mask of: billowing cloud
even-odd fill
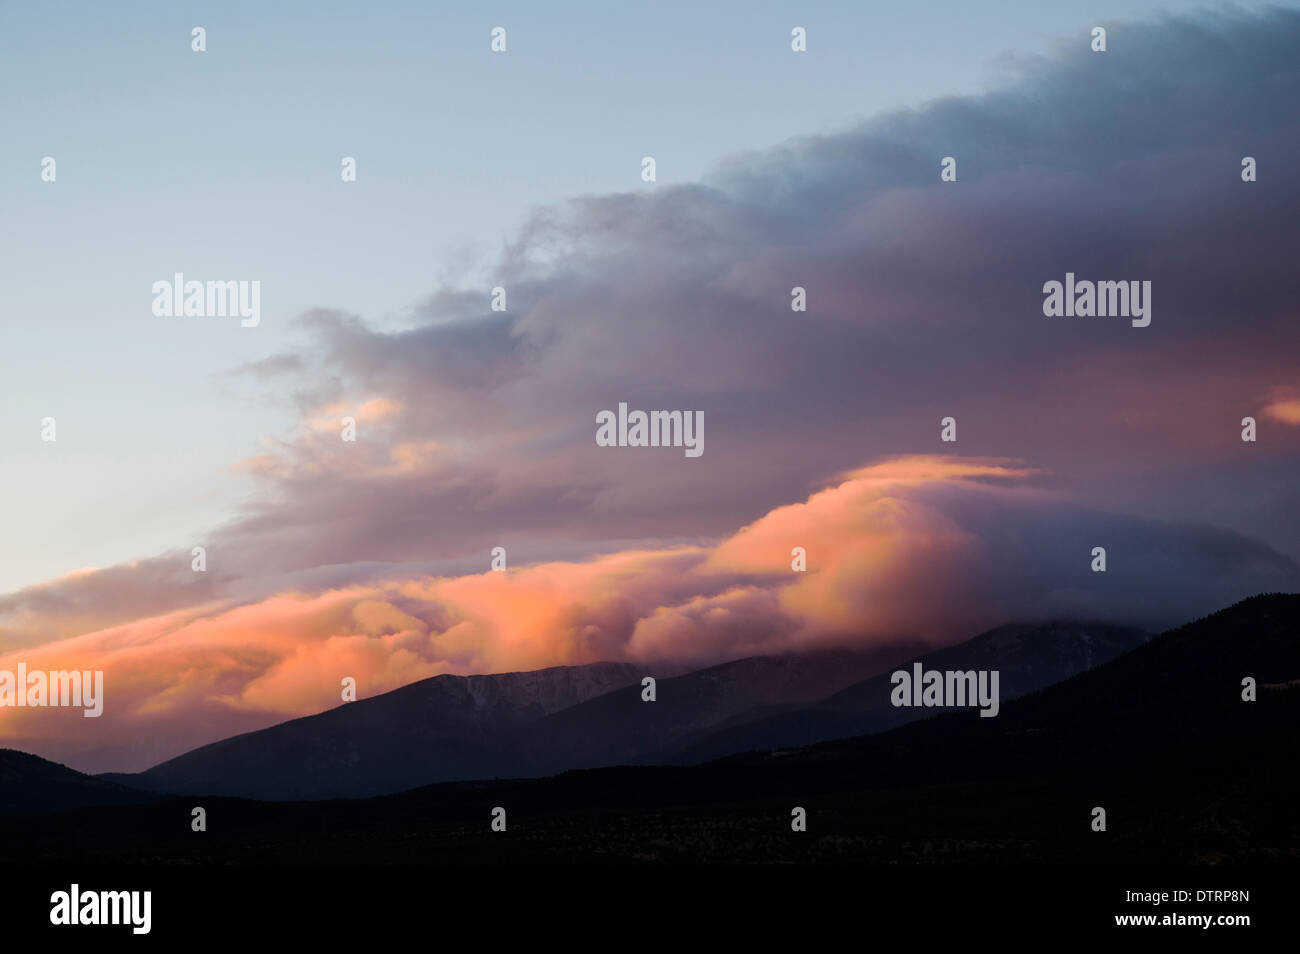
[[[1299,95],[1300,12],[1279,10],[1260,16],[1208,15],[1124,26],[1123,40],[1101,57],[1077,41],[1053,60],[1033,60],[1005,89],[878,118],[858,128],[731,159],[704,183],[582,198],[537,212],[489,269],[508,292],[508,312],[489,311],[489,289],[441,288],[396,330],[325,309],[304,316],[304,350],[280,365],[308,420],[382,398],[394,413],[362,428],[357,445],[341,445],[333,428],[268,446],[248,512],[223,530],[220,541],[249,575],[361,560],[456,559],[510,541],[542,560],[558,546],[714,538],[867,458],[937,451],[940,418],[955,416],[961,453],[1031,460],[1091,504],[1220,523],[1300,558],[1300,500],[1283,476],[1300,468],[1300,432],[1286,426],[1293,403],[1260,399],[1300,377],[1300,276],[1294,266],[1300,186],[1284,167],[1300,146],[1300,126],[1286,120]],[[703,410],[707,424],[704,456],[596,447],[594,415],[625,400],[631,408]],[[1065,276],[1152,282],[1152,325],[1135,329],[1126,320],[1044,318],[1042,286]],[[1239,440],[1240,418],[1257,413],[1267,425],[1253,446]],[[939,181],[940,158],[957,158],[958,182]],[[1241,158],[1259,161],[1258,182],[1241,181]],[[808,311],[790,310],[793,287],[806,288]]]

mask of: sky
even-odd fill
[[[1070,3],[1039,5],[656,4],[652,10],[597,5],[85,4],[0,4],[2,318],[0,664],[105,669],[109,695],[102,721],[51,710],[0,714],[0,741],[96,770],[142,768],[188,747],[336,704],[343,674],[371,695],[440,672],[482,672],[619,658],[700,660],[894,637],[950,642],[1011,619],[1066,615],[1165,627],[1260,591],[1300,584],[1300,336],[1295,259],[1299,15],[1286,7]],[[1152,281],[1152,323],[1044,317],[1042,285],[1066,275]],[[174,275],[261,281],[262,322],[155,316],[151,285]],[[595,415],[618,406],[703,411],[706,451],[596,446]],[[807,574],[792,575],[791,547],[807,549]],[[1095,545],[1109,550],[1105,575],[1088,568]],[[957,182],[939,181],[943,156],[957,157]],[[489,50],[491,27],[507,28],[507,52]],[[958,441],[941,443],[939,421],[956,417]],[[1258,181],[1241,181],[1241,157],[1257,157]],[[790,50],[791,27],[807,28],[807,52]],[[343,156],[357,159],[357,182],[339,181]],[[790,310],[792,286],[807,288],[807,312]],[[495,546],[507,548],[508,572],[488,569]],[[206,28],[207,51],[190,50],[191,27]],[[641,157],[655,156],[657,181],[641,181]],[[339,439],[343,416],[357,420],[358,441]],[[1097,25],[1108,28],[1107,52],[1089,49]],[[1240,440],[1246,415],[1259,420],[1256,442]],[[508,290],[504,313],[488,306],[495,285]],[[57,419],[57,441],[41,441],[42,418]],[[195,545],[207,547],[207,571],[190,568]],[[56,158],[57,181],[40,179],[44,156]]]

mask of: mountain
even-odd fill
[[[542,775],[572,767],[627,761],[681,731],[698,728],[766,702],[810,702],[891,664],[908,651],[901,648],[865,653],[831,651],[794,656],[753,657],[658,681],[663,703],[641,703],[641,679],[655,668],[641,664],[604,663],[498,675],[438,676],[385,694],[204,746],[140,773],[101,776],[134,787],[168,793],[198,793],[278,800],[370,796],[456,779]]]
[[[881,733],[788,750],[741,754],[699,765],[619,767],[567,772],[547,778],[447,783],[374,799],[281,804],[205,798],[210,828],[199,838],[188,830],[190,798],[153,806],[100,807],[45,817],[39,827],[18,816],[0,817],[0,862],[75,863],[154,861],[225,863],[825,862],[887,864],[974,862],[1122,864],[1300,863],[1300,827],[1293,822],[1300,786],[1295,729],[1300,723],[1300,594],[1272,594],[1253,598],[1162,635],[1098,667],[1004,705],[995,719],[960,710]],[[508,830],[493,833],[489,823],[493,806],[507,808]],[[807,811],[807,831],[791,830],[794,806]],[[1258,684],[1256,701],[1242,700],[1247,676]],[[1093,830],[1095,807],[1107,812],[1106,831]]]
[[[113,774],[100,777],[141,788],[168,793],[194,792],[271,799],[304,799],[374,795],[450,779],[494,776],[510,770],[513,759],[495,743],[511,729],[642,678],[643,665],[598,663],[492,675],[438,675],[377,696],[347,703],[317,715],[300,718],[203,746],[137,774]]]
[[[925,670],[998,670],[1000,700],[1009,700],[1043,688],[1093,668],[1145,643],[1152,634],[1129,627],[1096,623],[1050,622],[1037,624],[1016,624],[999,627],[958,645],[916,657],[899,668],[911,671],[912,662],[921,662]],[[669,750],[658,753],[657,760],[684,763],[699,762],[737,752],[789,748],[827,740],[878,732],[937,714],[935,709],[891,705],[891,673],[884,673],[856,684],[811,706],[772,713],[749,713],[736,724],[729,724],[682,739]]]
[[[388,693],[205,746],[135,775],[103,776],[133,787],[167,793],[199,793],[275,800],[362,797],[390,793],[436,782],[499,777],[537,777],[572,769],[638,763],[687,763],[751,749],[785,747],[886,729],[935,712],[927,709],[896,709],[889,705],[889,670],[918,656],[916,646],[899,643],[869,651],[831,650],[751,657],[657,679],[655,702],[643,701],[641,680],[654,666],[606,663],[499,675],[434,677]],[[1003,699],[1029,691],[1079,672],[1146,640],[1147,633],[1102,624],[1052,624],[1002,627],[960,645],[921,656],[930,667],[1000,669]]]
[[[10,749],[0,749],[0,813],[53,812],[93,805],[114,805],[156,801],[158,796],[81,773],[62,765],[25,753]]]
[[[801,706],[835,693],[868,674],[876,675],[916,652],[907,645],[891,645],[871,652],[831,651],[751,657],[657,681],[655,702],[644,701],[640,684],[608,693],[551,715],[517,731],[509,743],[518,754],[521,775],[543,775],[571,769],[646,761],[685,738],[779,707]]]

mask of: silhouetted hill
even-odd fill
[[[156,801],[158,796],[84,774],[57,763],[36,756],[10,749],[0,749],[0,813],[54,812],[91,805],[112,805]]]

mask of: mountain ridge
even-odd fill
[[[995,719],[962,709],[875,734],[780,751],[745,752],[695,766],[629,766],[576,770],[545,778],[443,783],[365,800],[271,803],[209,797],[209,832],[196,839],[187,828],[190,799],[170,799],[157,806],[108,806],[61,813],[34,827],[21,816],[0,817],[0,860],[336,864],[357,863],[754,862],[914,864],[966,862],[1067,863],[1246,863],[1300,861],[1300,829],[1292,820],[1300,788],[1294,727],[1300,723],[1300,689],[1286,688],[1300,679],[1300,594],[1265,594],[1165,633],[1095,668],[1007,703]],[[508,806],[509,834],[493,833],[488,825],[492,806]],[[1262,687],[1256,702],[1243,702],[1241,681],[1248,675]],[[807,831],[791,832],[791,805],[807,810]],[[1091,825],[1098,805],[1109,813],[1104,833]]]

